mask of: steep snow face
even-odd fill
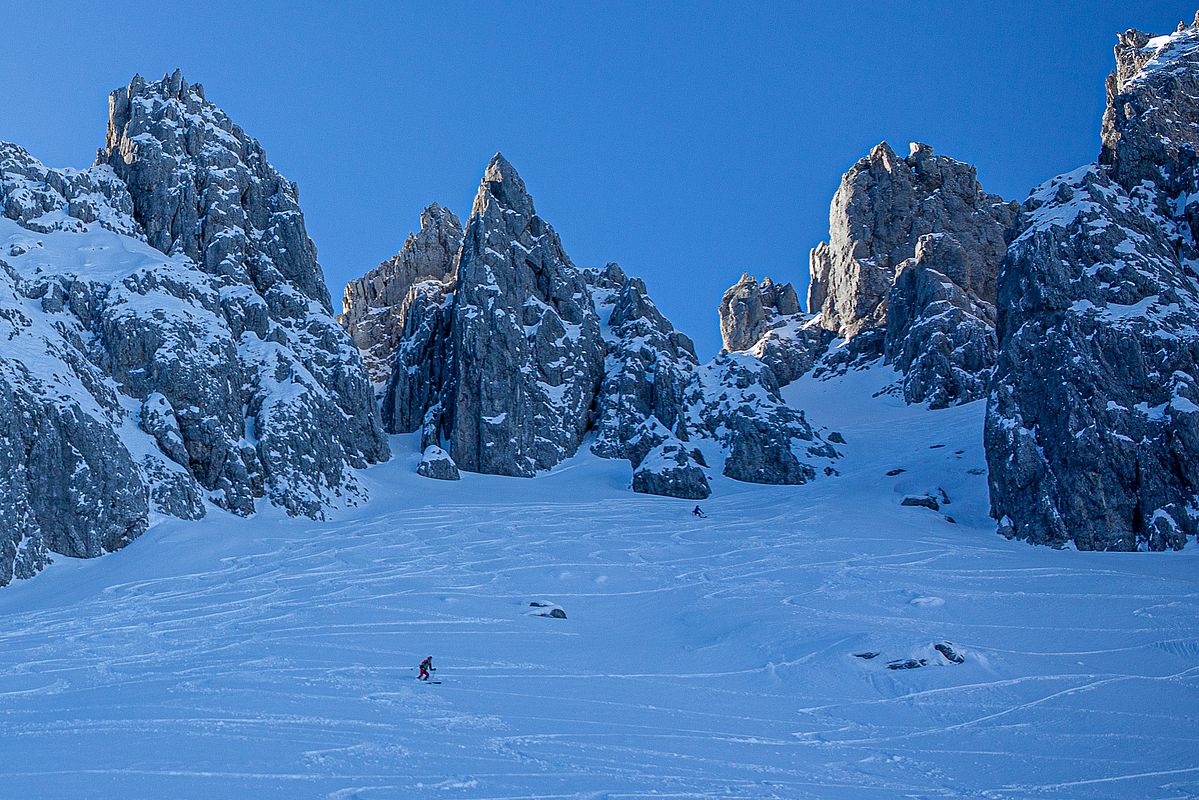
[[[294,201],[294,189],[270,169],[259,147],[177,75],[151,85],[139,79],[113,95],[109,142],[118,141],[121,157],[84,171],[48,169],[15,145],[0,145],[0,256],[11,341],[24,343],[0,351],[4,399],[19,411],[0,454],[19,478],[6,484],[0,504],[22,522],[0,545],[0,582],[29,573],[45,561],[44,550],[89,557],[122,546],[145,529],[151,510],[192,519],[204,515],[206,500],[240,514],[251,514],[262,496],[296,514],[322,518],[329,509],[361,501],[364,491],[354,471],[389,455],[357,349],[331,317],[320,271]],[[191,215],[196,225],[186,237],[178,221]]]

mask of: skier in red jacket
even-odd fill
[[[418,676],[418,680],[423,680],[427,681],[431,678],[430,673],[432,669],[432,659],[430,655],[420,663],[419,667],[420,673]]]

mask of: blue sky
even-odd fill
[[[154,79],[178,66],[266,148],[274,164],[301,186],[301,203],[336,303],[344,283],[396,252],[426,204],[437,199],[465,216],[489,155],[501,149],[522,174],[543,216],[556,227],[571,257],[583,267],[613,260],[645,278],[658,305],[710,355],[720,346],[716,310],[721,293],[745,270],[806,286],[808,252],[827,232],[828,205],[842,172],[880,140],[905,153],[908,140],[925,141],[942,153],[977,164],[984,188],[1019,200],[1039,181],[1094,159],[1115,33],[1131,26],[1161,33],[1194,16],[1196,2],[1041,2],[599,3],[336,3],[317,10],[285,2],[127,2],[120,5],[0,0],[4,45],[0,50],[0,138],[17,142],[53,166],[87,166],[103,141],[108,92],[138,72]]]

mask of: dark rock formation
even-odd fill
[[[634,469],[634,490],[693,499],[709,496],[705,446],[722,455],[724,474],[744,481],[803,484],[818,472],[812,463],[838,455],[779,395],[776,373],[751,356],[725,356],[701,368],[690,339],[672,326],[652,302],[642,280],[626,276],[617,265],[582,271],[575,269],[552,228],[539,217],[520,177],[500,154],[487,167],[458,257],[444,280],[435,275],[409,286],[398,306],[391,306],[384,284],[374,290],[370,314],[388,319],[392,367],[382,391],[383,420],[389,431],[422,433],[422,447],[445,446],[462,470],[529,477],[574,454],[586,433],[595,431],[594,452],[604,457],[628,459]],[[766,284],[771,313],[795,315],[799,308],[793,289]],[[363,295],[371,281],[357,281],[347,291],[347,298]],[[382,338],[372,335],[359,342],[370,350]],[[436,236],[432,248],[444,256],[444,236]],[[345,318],[353,327],[368,316],[347,313]],[[773,319],[753,331],[778,329]],[[420,270],[407,270],[404,275],[418,280]]]
[[[966,251],[953,235],[940,233],[921,236],[917,242],[915,256],[902,264],[888,298],[886,334],[884,344],[886,359],[903,373],[902,386],[905,401],[909,403],[925,402],[932,408],[940,408],[985,397],[990,370],[994,363],[996,346],[994,305],[975,294],[971,286]]]
[[[1172,36],[1152,38],[1134,30],[1122,35],[1116,49],[1117,68],[1108,82],[1109,109],[1104,117],[1101,162],[1051,180],[1034,191],[1027,202],[1030,226],[1009,248],[999,286],[999,357],[987,412],[985,439],[993,513],[1003,534],[1058,547],[1070,542],[1082,550],[1179,549],[1196,530],[1195,495],[1199,480],[1199,297],[1196,281],[1195,197],[1199,182],[1194,153],[1199,144],[1199,28],[1184,26]]]
[[[15,145],[0,144],[0,228],[7,244],[0,254],[0,323],[9,327],[0,357],[0,407],[10,409],[0,453],[6,479],[0,493],[0,518],[16,521],[0,538],[0,584],[40,569],[51,552],[92,557],[123,546],[146,529],[151,511],[189,518],[203,516],[205,498],[237,513],[248,514],[263,495],[292,513],[321,517],[331,507],[356,502],[364,493],[352,469],[389,456],[360,357],[329,314],[327,291],[295,199],[295,188],[270,167],[261,148],[177,74],[154,84],[136,79],[111,97],[108,142],[97,166],[85,171],[48,169]]]
[[[435,445],[429,445],[424,451],[416,472],[421,476],[439,480],[460,480],[460,473],[455,463],[446,451]]]
[[[442,438],[449,442],[451,455],[461,468],[484,473],[530,476],[574,454],[590,424],[591,409],[602,377],[603,350],[598,321],[582,276],[565,253],[555,231],[538,215],[521,179],[502,155],[497,154],[489,164],[473,205],[458,263],[449,346],[453,355],[440,426]]]

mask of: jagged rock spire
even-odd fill
[[[450,343],[454,367],[440,427],[455,461],[466,470],[528,476],[575,453],[590,423],[591,408],[601,379],[603,356],[598,319],[590,303],[583,277],[567,256],[555,231],[537,214],[523,182],[510,163],[498,152],[488,165],[474,201],[458,263]]]
[[[1193,512],[1199,473],[1199,297],[1195,279],[1197,205],[1189,200],[1199,188],[1195,124],[1199,111],[1199,26],[1185,26],[1171,35],[1155,37],[1133,30],[1119,36],[1116,70],[1107,81],[1109,107],[1103,118],[1101,161],[1055,178],[1034,190],[1027,201],[1029,228],[1009,247],[998,290],[999,353],[988,404],[985,435],[993,516],[1004,534],[1038,543],[1100,551],[1181,548],[1199,529]]]

